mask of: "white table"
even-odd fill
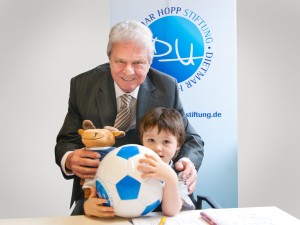
[[[121,225],[132,225],[127,218],[115,218],[111,219],[95,218],[84,216],[67,216],[65,217],[50,217],[30,218],[8,219],[0,219],[0,225],[104,225],[108,224]]]
[[[30,218],[8,219],[0,219],[0,225],[104,225],[108,224],[119,225],[132,225],[130,219],[124,218],[118,218],[120,217],[106,219],[100,218],[95,218],[84,216],[67,216],[63,217],[52,217]],[[243,222],[250,215],[253,217],[257,216],[258,220],[262,218],[260,217],[262,216],[270,219],[272,225],[300,225],[300,220],[290,215],[282,210],[278,208],[273,206],[267,207],[259,207],[223,209],[218,209],[221,215],[227,217],[228,219],[228,215],[235,217],[241,217]],[[166,225],[171,224],[185,224],[209,225],[202,220],[200,214],[201,210],[192,210],[190,211],[185,211],[181,212],[174,217],[167,217]],[[162,214],[157,213],[153,213],[154,216],[145,218],[138,223],[142,225],[158,224]],[[232,225],[232,221],[228,223]],[[238,225],[244,225],[239,223]]]

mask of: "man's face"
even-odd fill
[[[114,80],[120,88],[122,90],[125,92],[132,92],[138,86],[143,83],[146,77],[150,67],[150,63],[148,57],[148,50],[134,43],[117,43],[113,46],[112,50],[109,61],[110,61],[111,72]]]

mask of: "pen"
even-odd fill
[[[164,225],[166,221],[166,217],[163,216],[160,221],[159,224],[160,225]]]
[[[208,217],[205,213],[201,212],[200,214],[202,219],[208,223],[210,225],[219,225],[217,223],[213,221],[210,217]]]

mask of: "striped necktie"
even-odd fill
[[[117,128],[122,131],[126,131],[128,129],[130,122],[131,113],[130,112],[130,101],[132,100],[132,96],[125,94],[124,93],[121,97],[121,108],[116,117],[116,118],[115,122],[114,127]]]

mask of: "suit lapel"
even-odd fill
[[[95,96],[96,103],[98,111],[98,114],[100,118],[102,126],[113,126],[117,112],[116,98],[115,96],[114,83],[112,78],[110,74],[108,73],[103,76],[104,78],[99,83],[97,92]]]
[[[154,104],[153,99],[155,99],[155,91],[156,89],[149,78],[148,79],[148,75],[145,80],[141,85],[139,90],[138,97],[136,112],[137,116],[137,123],[139,122],[142,116],[146,113],[152,108]]]

